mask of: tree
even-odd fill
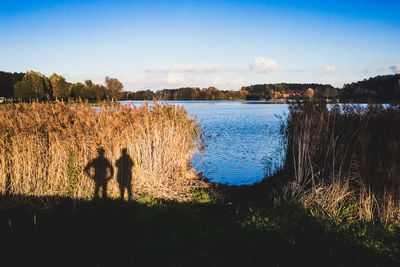
[[[239,92],[239,99],[246,99],[246,97],[248,94],[249,93],[246,89],[246,87],[241,87],[240,91]]]
[[[49,79],[45,76],[38,72],[30,71],[24,75],[23,79],[15,84],[14,89],[14,93],[15,97],[22,98],[42,98],[51,95],[51,85]]]
[[[70,96],[73,98],[77,99],[79,98],[84,99],[88,99],[89,97],[87,93],[87,92],[86,88],[84,84],[77,82],[79,83],[72,84],[70,88]]]
[[[96,100],[100,101],[99,100],[105,99],[104,98],[106,94],[106,89],[103,85],[95,84],[90,80],[85,80],[85,85],[87,92],[88,90],[87,95],[88,99]]]
[[[312,88],[308,88],[304,93],[304,97],[309,98],[311,99],[314,95],[314,90]]]
[[[16,83],[22,80],[25,74],[26,73],[12,73],[0,71],[0,97],[4,97],[9,98],[14,97],[14,87]]]
[[[156,96],[154,92],[148,89],[148,90],[143,91],[145,90],[138,91],[134,93],[134,100],[154,100],[152,99]]]
[[[92,87],[94,85],[92,81],[90,80],[85,80],[85,86],[88,87]]]
[[[378,76],[353,83],[349,84],[345,84],[341,92],[341,99],[350,99],[366,101],[374,101],[382,103],[387,102],[400,102],[400,85],[399,87],[400,74],[395,74],[393,75],[388,75]]]
[[[61,76],[55,73],[53,73],[49,78],[52,88],[53,97],[56,98],[65,99],[69,97],[69,86],[64,77]]]
[[[108,75],[105,79],[106,87],[106,96],[111,99],[114,100],[119,98],[122,94],[123,85],[118,79],[114,78],[109,78]]]

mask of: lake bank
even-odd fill
[[[337,225],[317,220],[299,206],[288,203],[275,204],[271,201],[260,201],[262,196],[255,197],[254,192],[247,191],[236,195],[236,199],[231,202],[211,202],[201,203],[201,197],[196,201],[184,203],[155,199],[144,197],[136,201],[122,202],[117,200],[93,201],[75,200],[60,198],[52,199],[58,202],[58,206],[48,209],[22,209],[0,210],[0,232],[5,246],[2,250],[2,262],[16,266],[37,265],[43,266],[52,265],[56,262],[60,266],[78,265],[83,266],[136,265],[159,266],[263,266],[267,265],[280,266],[339,266],[395,266],[399,264],[399,233],[379,224],[359,223]],[[26,199],[26,202],[44,202],[44,198]]]
[[[332,265],[397,266],[400,261],[399,227],[391,220],[385,221],[377,209],[372,217],[366,218],[358,214],[364,202],[354,202],[346,190],[344,197],[332,199],[326,194],[310,196],[309,192],[317,192],[313,186],[296,191],[298,198],[293,198],[286,194],[299,176],[289,172],[298,169],[286,164],[284,170],[253,185],[232,186],[207,182],[203,187],[189,184],[186,197],[174,200],[163,195],[151,195],[155,190],[133,191],[132,199],[125,201],[119,200],[119,180],[115,178],[106,189],[112,199],[96,199],[96,185],[87,177],[80,176],[91,160],[100,156],[97,143],[86,142],[93,145],[90,156],[83,160],[66,152],[64,166],[68,184],[61,184],[60,190],[46,193],[46,183],[34,183],[40,179],[30,181],[30,186],[43,189],[35,192],[33,187],[18,194],[16,185],[24,179],[15,180],[14,176],[2,175],[2,188],[0,216],[0,229],[6,248],[1,251],[6,255],[4,262],[10,261],[14,265],[49,265],[55,261],[62,265],[125,265],[129,264],[152,265],[229,265],[236,266],[251,265],[258,266],[267,264],[289,266],[302,264],[311,266]],[[31,121],[20,118],[30,115],[33,123],[28,125],[10,124],[19,127],[17,132],[10,132],[6,125],[2,128],[9,138],[12,133],[48,141],[33,143],[46,150],[56,139],[51,136],[54,126],[58,125],[65,114],[69,114],[77,128],[82,123],[92,122],[95,132],[79,131],[92,137],[102,133],[115,139],[124,128],[117,124],[118,131],[113,132],[105,126],[117,122],[114,116],[133,112],[141,117],[135,117],[136,126],[153,125],[140,134],[150,133],[147,139],[152,140],[154,131],[158,126],[143,118],[160,119],[164,122],[172,120],[173,129],[189,124],[186,111],[172,106],[160,106],[154,110],[149,107],[139,113],[121,105],[113,109],[104,108],[100,112],[84,106],[71,107],[57,107],[66,112],[54,112],[55,106],[40,107],[35,104],[18,109],[8,118],[18,118],[25,123]],[[325,140],[337,140],[341,136],[343,126],[350,131],[360,123],[366,136],[373,133],[382,137],[380,132],[370,129],[382,129],[375,124],[370,128],[363,124],[365,113],[335,113],[335,109],[315,106],[309,111],[301,109],[291,111],[286,130],[288,140],[304,140],[293,144],[289,147],[309,145],[308,155],[315,164],[321,159],[320,152],[334,151]],[[394,118],[395,110],[371,109],[370,122],[388,122],[385,118]],[[327,172],[321,177],[303,175],[305,180],[324,178],[325,192],[336,192],[329,185],[342,185],[328,179],[331,175]],[[116,151],[116,155],[106,154],[114,167],[124,153],[118,140],[118,150],[106,146],[107,151]],[[383,151],[397,152],[391,146],[382,145],[385,140],[391,144],[399,140],[387,130],[381,143]],[[323,161],[326,165],[313,165],[313,169],[323,168],[327,171],[333,169],[332,164],[338,161]],[[38,162],[43,162],[43,153],[29,157],[21,156],[23,160],[37,157]],[[299,153],[289,152],[294,158],[285,162],[298,162]],[[372,140],[355,138],[350,144],[361,142],[368,143]],[[81,110],[83,121],[69,112]],[[357,145],[351,148],[352,154],[360,153],[359,147],[366,147]],[[395,162],[398,153],[390,153],[394,159],[387,158],[386,163]],[[31,164],[31,171],[48,166]],[[25,165],[20,161],[14,162],[13,169]],[[33,153],[22,146],[18,153]],[[314,137],[310,139],[298,138],[304,133]],[[309,165],[304,165],[302,171],[310,173]],[[189,152],[193,150],[176,149],[176,153]],[[146,164],[156,161],[158,157],[150,157]],[[317,129],[327,129],[324,136]],[[182,188],[170,187],[172,193]],[[378,165],[369,163],[371,170]],[[103,128],[96,128],[102,120]],[[305,200],[312,200],[313,205],[309,205]],[[353,164],[351,170],[359,170]],[[27,257],[15,256],[15,252]],[[133,142],[140,147],[142,142]],[[183,163],[189,167],[189,160]],[[319,146],[327,149],[314,149]],[[153,174],[150,178],[159,177]]]

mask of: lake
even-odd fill
[[[288,110],[288,105],[280,102],[260,101],[161,101],[183,106],[191,116],[197,116],[197,123],[201,126],[204,139],[204,153],[196,153],[192,161],[192,167],[203,174],[203,176],[215,182],[234,185],[252,184],[261,180],[268,174],[274,173],[282,163],[285,150],[281,143],[280,128],[281,122]],[[121,101],[121,103],[133,103],[138,106],[146,101]]]

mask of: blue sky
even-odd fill
[[[239,90],[241,86],[259,83],[290,82],[307,82],[330,83],[341,88],[342,84],[378,75],[400,72],[400,1],[340,1],[176,1],[43,1],[0,1],[0,70],[24,72],[30,70],[36,70],[48,75],[55,72],[74,82],[90,79],[101,84],[107,75],[121,80],[127,90],[174,88],[184,86],[211,87]]]

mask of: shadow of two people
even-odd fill
[[[98,156],[90,161],[84,169],[84,172],[94,180],[95,184],[94,196],[97,200],[101,189],[103,199],[107,198],[107,187],[108,181],[112,179],[114,175],[114,169],[112,165],[109,160],[105,156],[105,151],[102,147],[97,150]],[[125,148],[121,150],[122,156],[116,161],[117,173],[117,181],[119,185],[120,195],[121,200],[124,200],[125,190],[127,191],[129,201],[132,197],[132,169],[134,165],[133,161],[127,153],[127,149]],[[94,175],[90,175],[92,170],[94,171]]]

